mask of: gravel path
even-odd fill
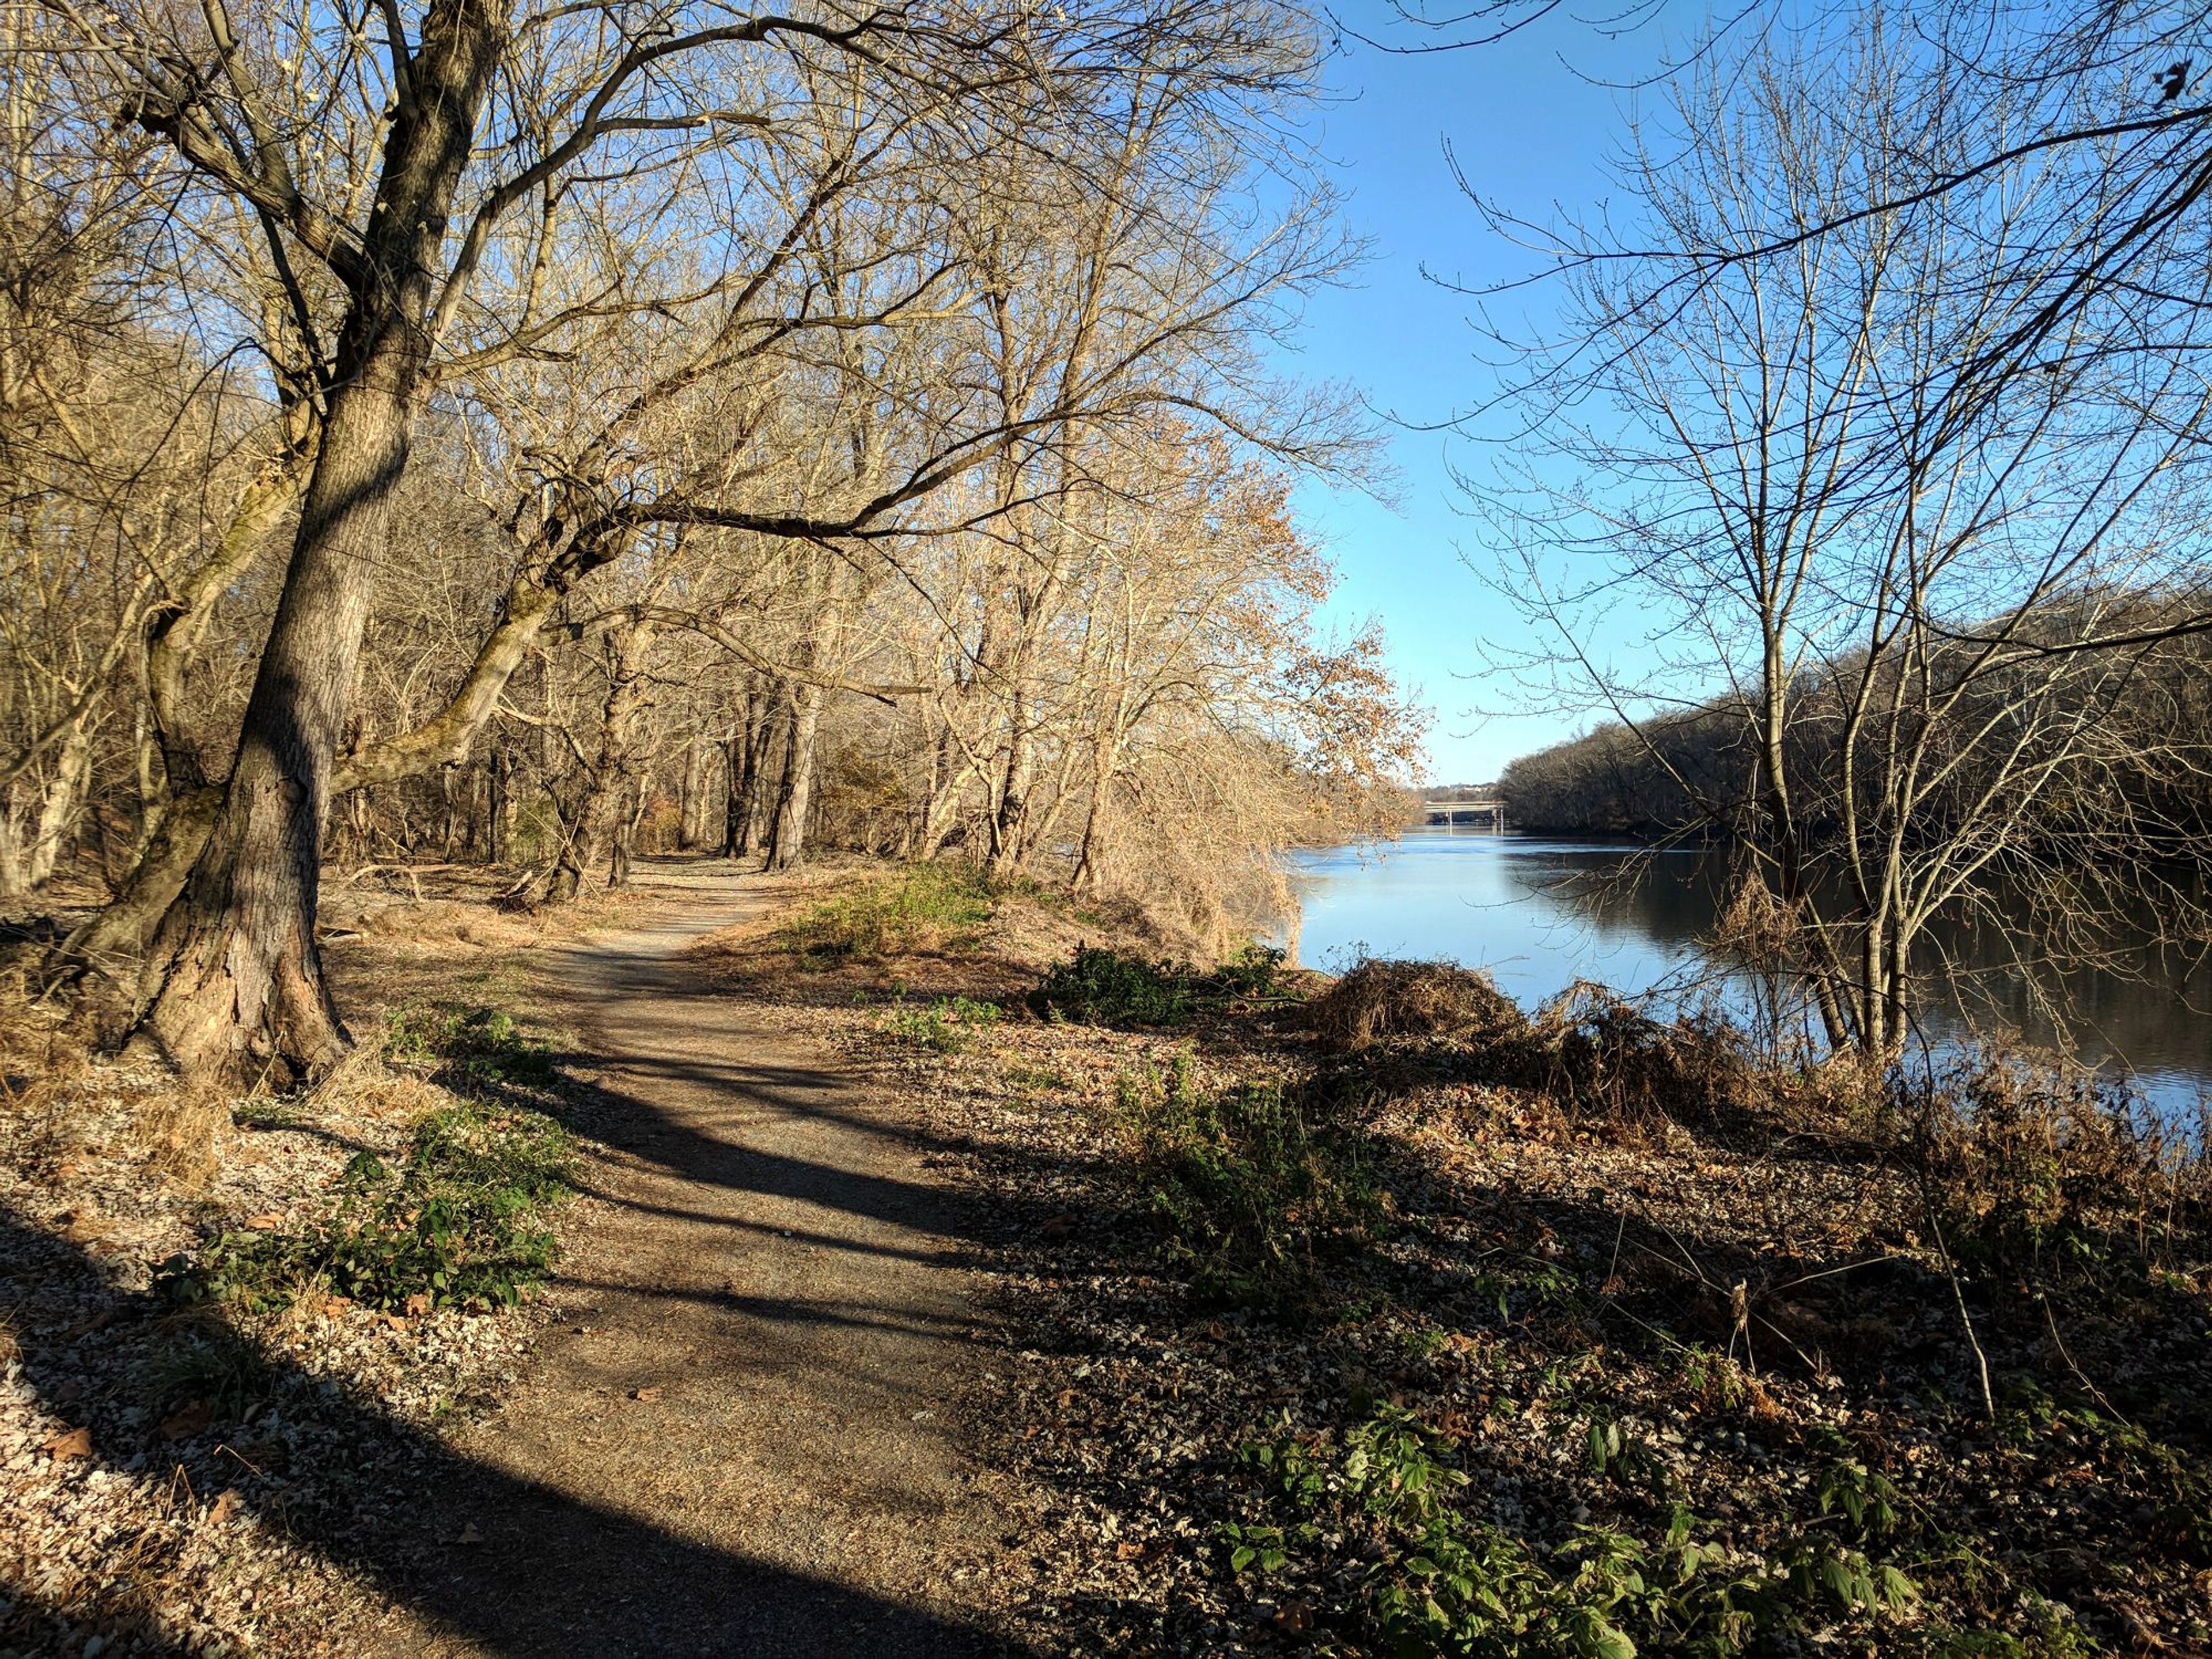
[[[998,1651],[986,1631],[1006,1557],[993,1525],[1002,1503],[950,1439],[946,1405],[991,1351],[974,1308],[953,1203],[927,1173],[907,1126],[829,1049],[749,1020],[745,1006],[711,991],[686,945],[767,910],[779,893],[774,882],[711,866],[659,865],[637,872],[635,926],[561,952],[554,980],[589,1051],[579,1067],[606,1096],[586,1206],[557,1297],[567,1316],[540,1351],[520,1395],[466,1437],[453,1489],[428,1494],[450,1576],[409,1588],[416,1613],[387,1632],[391,1653],[938,1656]]]

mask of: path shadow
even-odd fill
[[[95,1258],[0,1205],[0,1292],[15,1304],[22,1376],[44,1406],[93,1436],[87,1472],[188,1488],[204,1507],[224,1493],[336,1565],[360,1573],[445,1633],[498,1655],[915,1656],[934,1659],[1018,1653],[984,1630],[726,1552],[474,1462],[386,1410],[378,1401],[311,1376],[282,1352],[261,1351],[251,1414],[177,1444],[161,1439],[143,1379],[186,1335],[178,1315],[149,1293],[117,1289]],[[88,1635],[102,1634],[108,1650],[185,1654],[199,1649],[157,1634],[132,1606],[59,1609],[27,1583],[0,1583],[0,1641],[28,1652],[80,1651]]]

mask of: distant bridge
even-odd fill
[[[1501,799],[1424,801],[1422,809],[1425,822],[1431,825],[1442,824],[1449,827],[1481,823],[1494,830],[1503,831],[1506,824],[1505,805]]]

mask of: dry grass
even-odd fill
[[[1896,1133],[1947,1221],[1954,1246],[1969,1256],[2015,1268],[2077,1271],[2118,1255],[2162,1267],[2191,1253],[2201,1255],[2212,1228],[2212,1148],[2201,1121],[2195,1130],[2152,1115],[2126,1092],[2084,1069],[2051,1059],[1987,1053],[1939,1073],[1899,1084],[1893,1093]]]
[[[1307,1014],[1318,1043],[1327,1053],[1356,1054],[1392,1039],[1437,1042],[1483,1041],[1510,1034],[1528,1024],[1516,1005],[1493,985],[1488,975],[1443,962],[1410,962],[1370,959],[1359,963],[1307,1006]]]
[[[1739,1033],[1718,1020],[1694,1017],[1662,1020],[1595,985],[1577,984],[1530,1017],[1483,975],[1445,963],[1370,960],[1362,963],[1308,1004],[1307,1017],[1319,1048],[1335,1056],[1373,1056],[1378,1049],[1418,1050],[1427,1065],[1492,1085],[1527,1091],[1577,1125],[1639,1136],[1662,1131],[1670,1124],[1702,1125],[1782,1097],[1761,1079]]]

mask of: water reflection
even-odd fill
[[[1698,949],[1721,905],[1724,872],[1719,858],[1694,849],[1653,854],[1621,845],[1441,829],[1412,832],[1395,842],[1303,855],[1294,879],[1303,908],[1293,945],[1300,963],[1334,969],[1362,954],[1449,959],[1489,970],[1502,988],[1528,1007],[1584,979],[1627,992],[1689,998],[1717,994],[1737,1013],[1790,1022],[1802,1018],[1792,1000],[1708,959]],[[1934,928],[1917,965],[1931,980],[1917,1014],[1923,1031],[1939,1044],[1980,1030],[2016,1031],[2034,1042],[2070,1047],[2085,1060],[2130,1071],[2148,1093],[2179,1103],[2212,1087],[2212,1021],[2198,1011],[2212,1005],[2212,972],[2156,961],[2146,947],[2133,953],[2145,979],[2114,972],[2038,973],[2030,943],[1979,928]],[[2046,1001],[2072,1008],[2072,1030],[2062,1035],[2045,1015]],[[1964,975],[1953,984],[1941,972],[1948,961]]]

